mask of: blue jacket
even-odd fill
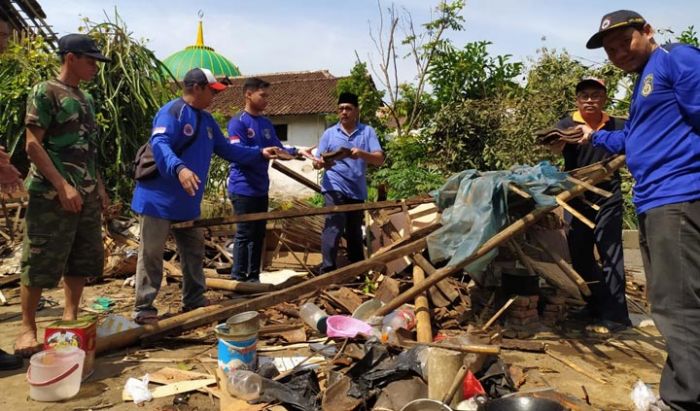
[[[324,193],[330,191],[338,191],[348,198],[359,200],[367,200],[366,171],[366,160],[348,158],[336,161],[334,166],[324,171],[322,183],[322,189]],[[356,147],[368,152],[382,151],[377,135],[372,127],[359,122],[351,135],[347,135],[339,123],[325,130],[320,140],[317,152],[319,156],[324,153],[336,151],[344,147],[349,148]]]
[[[210,113],[190,107],[183,99],[179,98],[168,103],[159,110],[153,121],[152,135],[150,141],[154,158],[159,172],[157,176],[147,180],[137,182],[131,205],[132,209],[136,213],[173,221],[182,221],[198,218],[200,214],[200,205],[208,175],[212,152],[229,161],[244,164],[252,164],[263,160],[259,148],[230,145]],[[202,182],[194,197],[188,195],[180,184],[177,174],[182,167],[186,167],[196,174]],[[188,140],[193,138],[197,139],[178,155]]]
[[[628,121],[622,131],[598,131],[593,134],[593,144],[614,153],[625,153],[628,167],[636,181],[633,198],[638,214],[660,206],[700,199],[700,49],[685,45],[673,45],[669,47],[658,47],[651,55],[634,86]]]
[[[296,155],[297,149],[284,147],[277,136],[273,125],[268,118],[261,116],[255,116],[243,111],[232,117],[227,127],[229,142],[233,145],[247,147],[267,147],[274,146],[286,149],[291,155]],[[258,197],[267,196],[270,182],[268,173],[269,161],[262,158],[260,161],[249,164],[231,163],[228,185],[228,193],[233,194]]]

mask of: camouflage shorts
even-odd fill
[[[76,214],[63,210],[57,198],[50,200],[40,194],[31,194],[26,214],[21,266],[21,282],[24,286],[47,288],[56,287],[62,275],[81,277],[101,276],[105,259],[101,231],[101,203],[97,194],[93,193],[83,197],[83,204],[81,212]]]

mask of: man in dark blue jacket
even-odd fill
[[[204,110],[211,104],[214,95],[226,87],[217,81],[208,69],[194,68],[185,75],[183,96],[168,103],[159,110],[154,119],[150,142],[158,171],[155,177],[137,182],[131,205],[133,210],[140,215],[140,239],[136,275],[136,296],[134,318],[139,323],[157,322],[157,311],[153,305],[161,284],[162,276],[164,244],[169,233],[171,223],[195,219],[200,216],[200,204],[208,174],[212,153],[232,162],[243,164],[253,164],[274,157],[277,149],[271,148],[247,147],[229,144],[211,114]],[[199,228],[173,230],[183,274],[183,310],[187,311],[206,305],[205,293],[205,279],[203,271],[204,244],[203,231]]]
[[[697,377],[700,366],[700,49],[686,45],[658,46],[653,37],[653,30],[643,17],[634,11],[620,10],[603,16],[598,32],[586,43],[588,48],[604,48],[611,62],[620,69],[638,75],[633,92],[628,121],[622,131],[593,130],[584,125],[582,143],[592,142],[595,147],[602,147],[611,152],[626,154],[628,168],[636,180],[634,198],[640,225],[640,243],[647,282],[648,296],[655,324],[665,339],[668,354],[660,385],[661,399],[675,410],[700,410],[700,384]]]
[[[267,107],[269,83],[259,78],[250,78],[245,80],[243,90],[245,101],[245,109],[232,117],[227,127],[230,144],[242,146],[275,147],[285,150],[291,155],[301,154],[295,147],[284,147],[276,134],[273,124],[263,113]],[[268,173],[269,161],[263,160],[251,163],[232,163],[228,183],[228,192],[236,215],[264,212],[268,211],[269,199],[268,194],[270,182]],[[231,275],[234,280],[253,282],[259,282],[259,278],[266,227],[266,220],[237,224],[233,252],[234,263]]]

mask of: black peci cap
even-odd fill
[[[356,107],[359,107],[358,96],[352,93],[348,92],[344,92],[339,95],[338,104],[351,104]]]
[[[58,40],[58,45],[59,47],[58,54],[63,55],[71,52],[76,54],[88,56],[102,62],[110,62],[112,60],[103,55],[92,38],[84,34],[69,34],[62,37]]]
[[[602,41],[604,36],[612,30],[624,27],[634,26],[635,27],[642,27],[647,22],[641,15],[636,12],[628,10],[619,10],[606,14],[602,19],[598,31],[588,41],[586,45],[587,49],[595,49],[603,46]]]

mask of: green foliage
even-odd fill
[[[384,184],[388,185],[388,199],[400,199],[426,193],[441,186],[445,180],[444,176],[438,167],[431,163],[425,143],[416,132],[395,137],[389,141],[384,148],[387,155],[387,161],[381,168],[372,175],[373,185]]]
[[[25,172],[28,168],[28,162],[24,149],[24,138],[25,130],[24,123],[28,93],[36,83],[56,76],[58,72],[58,59],[53,55],[47,52],[48,46],[41,36],[35,37],[24,37],[10,43],[4,54],[0,55],[0,137],[0,144],[6,147],[9,152],[14,153],[12,162]]]
[[[490,56],[487,50],[487,46],[493,43],[486,41],[469,42],[461,50],[448,43],[437,49],[434,59],[429,70],[429,81],[433,88],[434,97],[443,105],[467,99],[481,99],[512,90],[517,90],[518,86],[514,79],[522,73],[523,65],[519,62],[509,62],[511,55]]]
[[[683,43],[692,45],[696,47],[700,47],[700,41],[699,41],[693,25],[692,25],[687,28],[677,37],[677,41]]]
[[[96,79],[85,88],[95,97],[97,121],[101,128],[101,145],[99,149],[103,174],[106,187],[112,191],[116,199],[129,200],[134,186],[133,178],[123,178],[131,175],[131,165],[137,150],[149,137],[153,118],[160,107],[177,95],[170,82],[175,80],[166,68],[145,45],[142,41],[134,40],[125,23],[115,10],[115,19],[99,23],[85,19],[81,30],[96,40],[98,46],[106,56],[112,59],[111,63],[101,64]]]

